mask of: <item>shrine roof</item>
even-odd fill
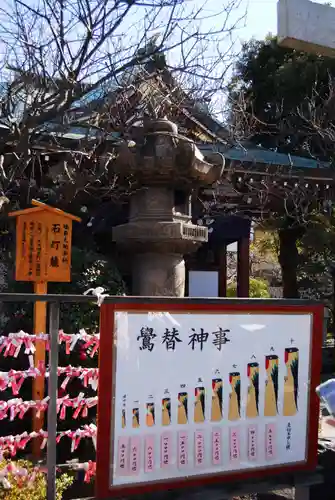
[[[70,121],[69,125],[65,128],[55,121],[46,125],[34,136],[38,138],[35,146],[43,149],[52,151],[59,147],[59,152],[74,148],[83,141],[98,142],[103,138],[111,147],[117,146],[122,140],[120,133],[110,119],[109,128],[110,132],[106,133],[104,125],[98,126],[93,125],[95,115],[106,103],[110,106],[115,101],[115,107],[117,111],[120,96],[121,101],[131,90],[134,101],[125,112],[124,118],[127,126],[132,127],[136,121],[141,121],[144,115],[147,116],[154,102],[156,111],[160,109],[161,103],[165,100],[161,97],[166,95],[171,85],[171,76],[167,70],[157,72],[155,64],[150,60],[145,63],[143,69],[146,79],[140,78],[139,69],[131,80],[131,85],[121,87],[111,78],[110,82],[100,88],[87,92],[85,96],[73,104],[68,117]],[[228,162],[238,162],[242,165],[275,166],[290,168],[301,170],[305,169],[312,170],[311,175],[321,175],[314,170],[326,169],[332,178],[331,163],[321,162],[315,159],[282,153],[272,150],[266,149],[251,142],[244,142],[238,145],[232,141],[228,130],[210,111],[204,104],[187,97],[183,90],[179,88],[178,92],[182,94],[182,106],[177,106],[178,113],[174,120],[180,128],[180,133],[189,136],[197,142],[197,146],[204,154],[215,151],[222,153]],[[8,124],[0,122],[0,137],[9,133]],[[129,134],[123,137],[130,140],[132,135],[128,129]],[[62,140],[61,148],[58,143]],[[42,144],[45,138],[47,143]],[[57,145],[52,142],[57,140]]]
[[[198,144],[199,149],[204,153],[215,150],[223,154],[227,160],[234,161],[238,161],[242,163],[249,163],[269,165],[275,165],[294,168],[314,169],[321,168],[329,169],[331,167],[330,163],[317,161],[311,158],[307,158],[278,152],[255,146],[254,145],[226,147],[222,144],[218,143],[216,144]]]

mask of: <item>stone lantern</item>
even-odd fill
[[[178,127],[170,121],[162,119],[150,122],[145,126],[142,144],[135,148],[135,153],[123,155],[123,161],[117,161],[120,181],[132,179],[132,192],[130,200],[130,208],[129,221],[125,224],[113,228],[113,241],[129,256],[129,263],[132,267],[133,295],[159,296],[184,296],[185,282],[185,268],[184,255],[195,251],[200,245],[208,240],[207,228],[191,223],[191,195],[193,191],[205,185],[212,185],[221,177],[224,166],[224,157],[217,152],[205,158],[192,141],[178,134]],[[176,192],[182,192],[183,201],[176,203]]]

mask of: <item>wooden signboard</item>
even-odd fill
[[[73,221],[81,222],[80,218],[74,216],[35,200],[31,200],[34,207],[10,213],[9,216],[16,217],[16,272],[15,277],[17,281],[26,281],[34,283],[34,293],[39,294],[47,294],[47,282],[71,282],[71,257],[72,225]],[[34,332],[38,335],[46,332],[46,302],[37,301],[34,306]],[[43,375],[33,380],[33,401],[42,400],[45,395],[45,380]],[[45,363],[45,342],[36,342],[35,367],[41,362]],[[39,431],[43,425],[43,412],[39,415],[35,412],[33,416],[33,431]],[[40,443],[35,439],[33,451],[36,459],[40,453]]]
[[[34,200],[31,203],[37,207],[11,213],[8,215],[17,217],[16,244],[16,281],[30,281],[35,283],[42,282],[71,282],[71,256],[72,222],[74,220],[80,222],[79,218]]]

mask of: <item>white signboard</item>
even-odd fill
[[[219,297],[219,273],[216,271],[189,271],[189,290],[188,297]]]
[[[116,346],[113,409],[110,482],[113,486],[181,478],[188,476],[203,475],[270,467],[306,461],[307,450],[308,416],[312,316],[308,314],[243,314],[159,313],[117,312],[115,319]]]

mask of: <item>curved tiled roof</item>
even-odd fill
[[[223,154],[227,160],[236,161],[243,163],[251,163],[269,165],[275,165],[294,168],[305,168],[309,169],[326,168],[330,168],[330,164],[326,162],[322,162],[312,159],[278,152],[262,148],[251,144],[231,147],[219,143],[215,144],[198,144],[199,149],[204,153],[207,153],[214,150]]]

